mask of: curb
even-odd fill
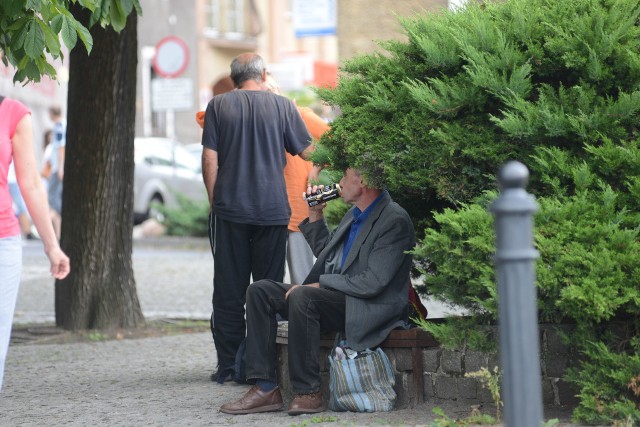
[[[146,248],[150,247],[157,249],[187,249],[210,250],[210,246],[208,238],[204,237],[193,237],[171,236],[164,236],[160,237],[153,237],[133,238],[133,248],[139,247]]]

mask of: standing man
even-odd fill
[[[62,199],[66,140],[66,122],[63,118],[60,106],[53,106],[49,108],[50,118],[54,124],[52,135],[52,149],[50,162],[51,166],[51,170],[48,183],[48,197],[51,213],[51,217],[56,237],[60,240]]]
[[[285,284],[270,280],[263,280],[253,283],[247,292],[246,378],[255,385],[241,399],[222,405],[220,412],[232,414],[244,414],[280,410],[283,406],[282,396],[276,382],[276,342],[277,328],[276,313],[288,318],[288,351],[289,375],[295,395],[288,409],[290,415],[325,411],[321,389],[319,354],[321,331],[344,331],[348,345],[354,350],[359,351],[378,346],[392,329],[406,324],[408,312],[408,288],[410,281],[411,255],[407,253],[415,244],[414,227],[406,211],[393,201],[387,191],[369,186],[358,170],[348,168],[340,182],[343,201],[354,205],[345,215],[335,231],[331,233],[323,216],[324,202],[308,209],[309,217],[300,224],[300,229],[318,258],[303,284]],[[318,188],[314,186],[307,190],[308,194]]]
[[[311,138],[298,112],[290,100],[263,90],[266,74],[263,58],[253,52],[238,55],[231,63],[231,74],[236,90],[216,96],[209,102],[205,114],[202,141],[203,148],[202,161],[203,177],[212,209],[210,225],[214,263],[214,278],[212,331],[219,365],[211,378],[221,384],[234,376],[235,355],[246,334],[245,319],[245,295],[251,279],[256,280],[266,279],[282,281],[284,277],[287,231],[291,211],[288,203],[283,171],[285,164],[285,152],[307,158]]]

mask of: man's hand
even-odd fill
[[[323,219],[323,209],[327,206],[326,202],[322,202],[312,207],[309,207],[308,214],[310,224],[311,223]],[[306,201],[306,195],[315,194],[319,190],[321,190],[325,187],[322,185],[313,185],[309,184],[305,193],[303,193],[303,197]]]
[[[285,296],[285,300],[287,300],[289,296],[293,291],[301,286],[308,286],[318,288],[320,287],[319,283],[310,283],[312,284],[300,285],[294,285],[286,292]]]

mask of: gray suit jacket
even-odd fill
[[[352,207],[346,214],[334,232],[330,233],[325,220],[308,223],[308,217],[300,224],[300,228],[311,247],[317,260],[303,284],[319,282],[321,288],[329,288],[346,294],[346,310],[345,329],[346,337],[350,347],[359,351],[379,345],[392,329],[405,324],[408,307],[408,289],[412,255],[404,253],[414,247],[415,235],[413,225],[406,211],[393,201],[386,191],[362,226],[347,256],[341,274],[326,274],[325,266],[330,256],[339,245],[343,245],[353,220]]]

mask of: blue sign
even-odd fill
[[[293,16],[295,35],[297,38],[307,37],[334,35],[336,34],[337,21],[336,0],[293,0]]]

